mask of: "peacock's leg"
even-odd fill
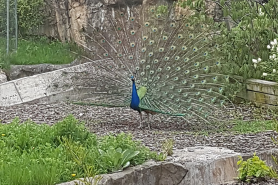
[[[151,129],[150,122],[150,113],[146,112],[147,113],[148,121],[148,128]]]
[[[143,127],[142,120],[143,122],[142,116],[142,112],[139,112],[140,118],[140,126],[137,128],[142,128]]]

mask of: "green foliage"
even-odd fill
[[[74,142],[71,136],[67,137],[62,137],[62,141],[61,141],[66,150],[67,155],[79,166],[84,173],[84,178],[82,179],[78,179],[86,185],[90,185],[94,183],[96,185],[99,180],[101,180],[101,176],[96,176],[98,173],[97,169],[95,169],[94,165],[92,165],[87,161],[88,151],[78,142]],[[90,177],[92,178],[87,178]]]
[[[29,33],[38,28],[38,26],[42,24],[44,19],[45,19],[44,8],[45,10],[45,4],[44,0],[18,0],[17,3],[18,24],[19,31],[21,35],[24,35]],[[5,30],[6,30],[6,0],[0,0],[0,14],[3,16],[0,16],[0,33]],[[10,0],[10,24],[11,28],[10,32],[13,33],[15,28],[14,15],[15,0]]]
[[[37,27],[42,24],[45,17],[44,12],[44,7],[45,3],[44,0],[18,0],[18,6],[17,10],[18,12],[19,26],[19,30],[20,30],[22,34],[24,34],[33,29],[39,28]]]
[[[71,138],[73,141],[78,142],[79,142],[86,145],[87,143],[85,142],[91,142],[91,144],[96,145],[96,139],[95,137],[91,137],[90,133],[86,128],[84,124],[85,123],[81,123],[77,120],[71,115],[61,121],[56,123],[54,127],[54,137],[55,135],[54,141],[58,146],[60,143],[61,138],[67,138],[67,139]]]
[[[174,141],[173,139],[167,139],[162,143],[162,147],[161,150],[162,150],[158,156],[158,160],[163,161],[168,157],[166,156],[171,156],[173,155],[173,151]]]
[[[226,27],[222,27],[222,35],[220,38],[222,41],[222,52],[223,60],[229,61],[233,64],[232,71],[233,74],[240,75],[245,78],[261,78],[263,72],[254,68],[252,63],[252,59],[260,57],[264,60],[268,60],[269,51],[266,47],[269,41],[274,39],[277,34],[277,24],[278,26],[277,17],[277,12],[275,7],[277,7],[277,1],[271,0],[267,4],[263,5],[256,3],[252,3],[246,0],[242,0],[238,1],[231,1],[229,6],[223,2],[225,1],[220,1],[220,5],[223,9],[223,15],[231,20],[229,24],[233,24],[236,26],[229,30],[230,26]]]
[[[16,53],[11,53],[10,56],[4,57],[5,55],[2,56],[3,60],[1,60],[3,68],[8,69],[10,64],[17,65],[29,65],[46,63],[51,64],[67,64],[71,62],[78,57],[81,51],[76,44],[72,43],[62,43],[57,40],[52,41],[45,37],[26,37],[28,38],[18,40],[18,49]],[[1,49],[1,45],[5,45],[5,39],[0,37],[0,54],[5,53],[5,49]]]
[[[239,160],[237,163],[239,166],[239,170],[238,168],[239,174],[238,179],[245,182],[251,182],[255,179],[257,180],[255,181],[261,180],[265,180],[265,178],[277,178],[278,176],[276,172],[270,167],[266,165],[264,161],[260,160],[258,156],[256,156],[256,152],[253,157],[248,159],[246,160],[248,161],[243,161],[243,159],[240,155]]]
[[[112,147],[114,149],[120,148],[123,149],[128,149],[132,151],[140,151],[140,153],[136,155],[136,158],[132,158],[130,161],[131,165],[136,165],[141,164],[148,159],[153,158],[153,159],[157,159],[157,157],[156,153],[152,152],[147,148],[145,147],[139,142],[132,139],[132,135],[130,134],[129,134],[122,133],[115,136],[111,134],[103,137],[102,139],[101,137],[101,142],[99,143],[98,148],[103,151],[108,151],[108,149]],[[98,163],[101,166],[107,166],[106,163],[102,163],[101,159]],[[113,169],[109,167],[109,170],[103,171],[100,173],[105,173],[110,172],[108,171]]]
[[[127,149],[123,151],[120,147],[116,149],[111,146],[105,151],[99,149],[100,156],[102,161],[104,161],[106,166],[107,166],[107,169],[111,169],[112,172],[116,172],[117,171],[122,170],[127,167],[130,166],[130,160],[137,156],[140,152],[138,151],[134,151],[130,149]]]
[[[266,46],[272,39],[277,38],[278,22],[278,2],[275,0],[271,0],[265,4],[261,4],[247,0],[225,1],[224,0],[218,1],[214,1],[222,10],[222,14],[225,21],[219,26],[219,37],[216,38],[221,47],[219,54],[223,61],[229,61],[230,65],[230,72],[235,75],[239,75],[245,78],[261,78],[263,71],[259,68],[255,69],[251,60],[260,57],[264,61],[268,61],[269,51]],[[188,6],[200,12],[198,13],[204,15],[206,11],[205,1],[201,0],[189,1],[185,3],[179,3],[184,6]]]
[[[266,46],[269,50],[269,59],[265,61],[262,61],[261,58],[255,59],[252,60],[254,64],[254,66],[262,71],[263,71],[262,76],[263,78],[267,80],[274,81],[278,82],[278,75],[276,69],[278,69],[278,46],[277,39],[275,39],[269,43],[270,44]]]
[[[127,166],[140,164],[151,158],[157,158],[156,154],[138,142],[132,140],[131,136],[123,133],[116,136],[110,135],[98,138],[95,134],[90,133],[85,127],[83,123],[77,120],[72,115],[68,117],[52,126],[45,124],[38,124],[28,121],[21,123],[19,119],[14,119],[12,123],[8,124],[0,124],[0,185],[34,184],[38,185],[53,184],[72,180],[76,178],[94,177],[95,183],[101,178],[96,174],[111,172],[118,169],[122,169]],[[110,158],[115,165],[107,165]],[[84,183],[89,183],[87,179],[83,179]]]
[[[268,130],[273,130],[273,129],[275,126],[275,122],[271,120],[264,121],[262,120],[247,121],[241,120],[237,120],[239,121],[235,121],[230,131],[233,131],[237,133],[256,133]]]

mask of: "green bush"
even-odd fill
[[[157,159],[157,155],[137,141],[132,140],[132,136],[123,133],[115,136],[109,135],[102,137],[98,137],[94,134],[89,132],[85,127],[83,123],[77,120],[73,116],[69,116],[52,126],[45,124],[39,124],[29,121],[20,124],[20,119],[15,119],[9,124],[0,124],[0,185],[24,185],[37,184],[35,185],[55,184],[83,177],[94,176],[101,173],[107,173],[123,169],[128,166],[140,164],[151,158]]]
[[[19,32],[21,35],[25,35],[29,33],[33,30],[38,28],[38,26],[42,24],[44,19],[45,19],[45,4],[44,0],[17,0],[17,8],[18,24]],[[0,0],[0,16],[0,28],[0,35],[2,31],[6,30],[6,0]],[[15,0],[10,0],[10,24],[11,28],[10,32],[14,34],[15,29],[14,14]]]
[[[255,1],[243,0],[228,1],[222,0],[213,0],[217,5],[221,7],[222,13],[224,20],[219,26],[219,37],[216,38],[221,47],[220,48],[219,56],[225,61],[229,61],[231,73],[235,75],[239,75],[245,78],[262,78],[263,71],[259,68],[255,68],[252,62],[252,59],[256,59],[260,57],[263,61],[269,61],[269,50],[266,46],[270,43],[269,42],[278,36],[278,2],[275,0],[269,0],[269,2],[265,4],[261,4]],[[185,2],[179,2],[180,6],[189,6],[193,9],[197,10],[196,14],[206,14],[206,4],[204,0],[196,0],[194,1],[190,0]]]
[[[270,167],[266,165],[264,161],[260,160],[258,156],[256,156],[256,152],[253,157],[248,159],[246,160],[248,161],[243,161],[243,159],[240,155],[239,160],[237,163],[239,166],[239,170],[238,168],[239,173],[238,178],[240,181],[249,182],[251,182],[255,180],[255,182],[264,180],[267,178],[277,178],[278,176],[276,172]]]

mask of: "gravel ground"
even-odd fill
[[[58,103],[54,104],[24,104],[7,107],[0,107],[0,119],[2,123],[9,123],[13,118],[18,117],[23,121],[30,119],[38,123],[45,123],[52,124],[62,119],[71,113],[78,119],[85,121],[91,131],[99,135],[104,135],[110,133],[119,133],[121,132],[132,133],[135,139],[142,141],[145,145],[156,151],[159,151],[162,142],[167,138],[172,138],[175,140],[175,144],[174,148],[181,149],[186,147],[199,146],[210,146],[225,147],[241,153],[250,153],[262,151],[275,147],[271,139],[271,137],[277,136],[277,133],[273,131],[269,131],[253,134],[242,134],[234,135],[227,132],[223,133],[215,133],[207,135],[200,134],[196,134],[196,130],[214,129],[212,127],[218,127],[218,125],[213,125],[202,122],[199,124],[195,124],[195,122],[187,122],[181,118],[169,117],[158,115],[151,116],[150,120],[151,120],[152,129],[148,129],[148,127],[138,128],[140,122],[140,118],[137,112],[133,111],[128,108],[111,108],[75,105],[66,103]],[[263,115],[265,118],[270,119],[272,118],[271,114],[264,112],[260,110],[244,106],[238,106],[236,109],[236,113],[230,112],[227,119],[231,119],[236,115],[243,119],[252,119],[259,115]],[[267,182],[263,182],[263,184],[278,184],[278,182],[269,181]]]

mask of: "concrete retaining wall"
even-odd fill
[[[50,103],[55,101],[68,100],[73,100],[77,99],[82,98],[80,93],[75,93],[70,76],[70,72],[77,72],[86,71],[89,67],[92,72],[94,68],[91,62],[87,63],[81,64],[76,66],[65,68],[45,73],[22,78],[0,84],[0,106],[9,106],[33,101],[46,102]],[[102,62],[100,60],[94,62]]]
[[[278,108],[278,83],[269,81],[254,79],[250,79],[246,81],[246,83],[247,87],[245,91],[243,91],[237,95],[239,97],[253,102],[258,106],[274,108]]]

